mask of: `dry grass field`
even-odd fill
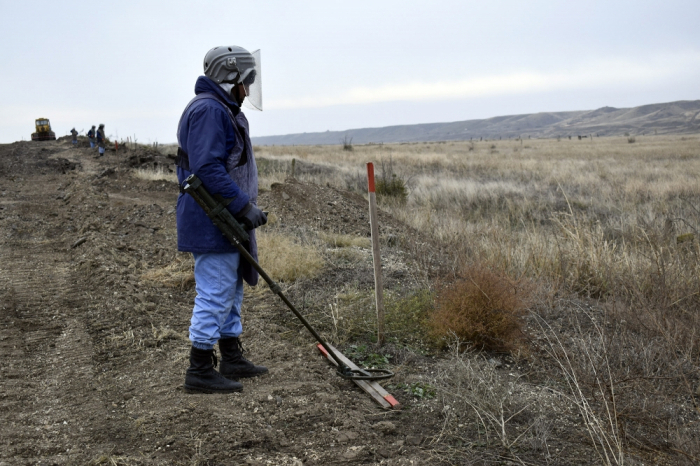
[[[502,276],[526,289],[528,313],[520,342],[504,342],[531,366],[531,373],[497,394],[496,381],[479,352],[453,352],[440,376],[433,380],[447,408],[443,436],[459,439],[462,423],[450,417],[450,406],[474,413],[482,429],[508,449],[528,437],[532,447],[545,449],[554,424],[565,421],[551,413],[535,416],[525,432],[508,433],[506,426],[527,406],[546,403],[544,385],[572,408],[600,462],[607,464],[634,463],[632,452],[644,452],[660,461],[696,463],[700,460],[700,432],[697,401],[700,396],[700,251],[698,239],[700,224],[700,136],[641,136],[632,138],[554,139],[370,145],[356,145],[349,151],[340,146],[256,147],[263,189],[283,180],[294,170],[297,180],[363,193],[366,189],[365,162],[374,161],[379,181],[405,185],[407,196],[379,195],[381,208],[452,250],[451,263],[444,263],[439,280],[425,278],[425,288],[438,293],[441,286],[465,279],[480,286],[472,277]],[[430,255],[432,246],[428,244],[416,253]]]

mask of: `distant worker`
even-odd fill
[[[89,130],[87,134],[91,148],[94,148],[95,146],[95,138],[96,136],[95,127],[96,129],[95,125],[92,125],[91,129]]]
[[[187,105],[179,122],[177,136],[178,140],[177,175],[180,184],[191,174],[195,174],[212,195],[219,195],[228,201],[227,209],[249,231],[250,241],[245,247],[257,261],[257,248],[254,229],[268,222],[265,213],[257,207],[258,174],[249,132],[248,122],[241,110],[242,103],[251,108],[262,110],[260,64],[259,51],[251,53],[238,46],[212,48],[204,58],[204,75],[195,82],[195,96]],[[266,367],[253,364],[243,356],[239,337],[242,331],[241,310],[245,280],[251,287],[258,283],[258,273],[225,238],[204,211],[190,195],[180,194],[177,201],[178,250],[193,253],[196,294],[189,332],[191,343],[190,366],[187,370],[184,388],[189,391],[211,393],[227,393],[243,390],[237,379],[258,376],[269,372]],[[215,369],[217,359],[213,352],[217,342],[221,355],[219,371]]]
[[[70,132],[72,136],[72,144],[77,145],[78,140],[77,139],[78,132],[74,129],[76,128],[72,128],[72,129]]]
[[[100,124],[96,133],[96,137],[98,146],[99,156],[104,156],[105,148],[105,143],[104,124]]]

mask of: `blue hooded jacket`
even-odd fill
[[[247,132],[241,134],[234,128],[224,103],[234,115],[239,115],[240,111],[239,107],[221,87],[205,76],[199,76],[195,86],[195,94],[210,93],[216,94],[217,99],[203,99],[195,101],[188,106],[181,117],[178,133],[178,141],[181,149],[189,155],[189,171],[181,167],[177,169],[178,180],[180,184],[192,173],[197,175],[211,194],[218,194],[225,198],[233,199],[227,208],[234,215],[241,211],[257,192],[257,182],[255,188],[255,193],[246,194],[233,180],[227,169],[227,164],[231,152],[240,152],[242,147],[246,146],[252,150]],[[195,253],[210,253],[237,252],[236,248],[228,241],[191,196],[180,193],[177,202],[177,218],[178,250]]]

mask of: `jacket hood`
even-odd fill
[[[230,106],[238,108],[238,106],[234,100],[216,83],[212,80],[205,76],[199,76],[196,82],[195,87],[195,94],[197,95],[205,92],[209,92],[214,93],[218,96]]]

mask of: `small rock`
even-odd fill
[[[115,172],[114,168],[107,168],[98,175],[99,178],[103,177],[108,176],[115,173]]]
[[[87,237],[82,237],[76,241],[71,245],[71,249],[73,249],[81,245],[87,241]]]
[[[282,198],[285,200],[289,200],[290,198],[290,197],[287,193],[283,192],[282,193]]]
[[[386,435],[394,433],[396,431],[396,427],[395,424],[389,421],[381,421],[373,425],[374,429],[379,431]]]
[[[409,436],[407,437],[406,438],[406,443],[409,445],[415,446],[419,446],[422,442],[422,438],[418,436]]]
[[[358,455],[358,451],[349,450],[343,454],[343,457],[348,460],[356,458]]]
[[[377,450],[377,454],[385,458],[389,458],[393,455],[391,453],[388,449],[384,448],[380,448],[382,449]]]

